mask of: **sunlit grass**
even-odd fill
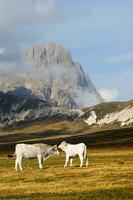
[[[79,167],[79,161],[77,157],[74,161],[74,167],[70,168],[63,168],[65,158],[63,152],[59,157],[51,158],[45,162],[44,169],[39,171],[37,160],[30,160],[24,159],[23,164],[24,172],[15,172],[14,167],[14,159],[10,159],[5,156],[7,155],[2,155],[0,161],[0,199],[56,199],[60,200],[65,199],[69,200],[74,199],[117,199],[115,200],[124,199],[133,199],[133,193],[132,191],[133,187],[133,153],[130,149],[126,150],[104,150],[97,149],[93,150],[90,150],[88,154],[89,156],[89,163],[90,163],[88,168],[84,167],[81,170]]]

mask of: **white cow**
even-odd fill
[[[86,154],[87,150],[86,145],[83,143],[75,144],[71,144],[67,143],[64,141],[57,147],[59,148],[65,152],[66,154],[66,159],[64,167],[66,167],[68,163],[70,157],[70,167],[72,167],[73,157],[78,156],[79,156],[80,162],[80,167],[84,166],[83,165],[83,162],[85,159],[86,163],[86,168],[88,165],[88,161],[87,152]]]
[[[57,148],[57,145],[51,146],[46,144],[40,143],[36,144],[17,144],[15,148],[16,161],[15,162],[15,169],[17,172],[18,164],[21,171],[22,169],[23,171],[21,163],[22,162],[22,158],[24,157],[29,158],[36,158],[36,157],[38,158],[39,168],[42,169],[43,167],[43,161],[44,161],[50,157],[52,156],[59,155],[59,152]]]

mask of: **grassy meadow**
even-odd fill
[[[43,171],[38,168],[37,159],[23,159],[23,166],[24,170],[16,172],[14,169],[14,164],[15,158],[8,158],[6,153],[1,152],[0,159],[0,199],[15,200],[15,199],[34,200],[77,200],[106,200],[110,199],[119,200],[124,200],[133,199],[133,153],[132,148],[118,148],[120,149],[110,148],[98,149],[88,149],[89,161],[89,167],[79,168],[79,162],[78,158],[74,158],[74,166],[71,168],[68,167],[66,168],[63,167],[65,157],[63,152],[58,157],[50,158],[45,162]]]

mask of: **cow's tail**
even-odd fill
[[[14,154],[8,154],[7,157],[12,158],[10,157],[15,157],[16,156],[15,152]]]
[[[87,149],[85,144],[84,148],[85,146],[84,151],[84,159],[86,162],[86,167],[88,167],[88,162]]]
[[[8,154],[7,157],[12,158],[10,157],[15,157],[16,155],[16,148],[15,146],[15,150],[14,154]]]

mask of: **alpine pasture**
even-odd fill
[[[122,200],[133,199],[133,149],[128,147],[124,148],[120,147],[121,148],[88,148],[89,166],[87,167],[79,168],[79,159],[77,158],[74,159],[74,166],[70,168],[71,167],[63,168],[64,164],[65,156],[63,152],[58,156],[48,159],[44,164],[44,169],[38,169],[37,159],[23,159],[23,167],[24,169],[21,173],[20,171],[16,172],[14,168],[15,157],[11,158],[7,157],[7,152],[1,150],[0,161],[0,199],[4,199],[11,200],[20,199],[29,200],[33,199],[38,200],[81,200],[109,200],[107,199]]]

